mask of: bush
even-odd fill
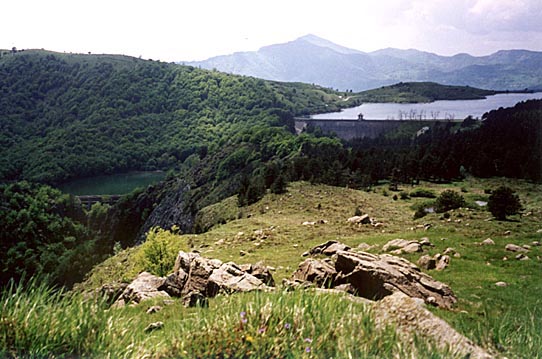
[[[141,246],[138,260],[144,270],[162,277],[167,275],[173,269],[178,251],[184,249],[179,236],[174,233],[160,228],[152,228],[148,233],[145,241]],[[171,231],[176,232],[175,226]]]
[[[504,186],[502,186],[497,189],[493,191],[488,200],[488,208],[495,218],[499,220],[505,220],[507,215],[513,215],[518,213],[522,210],[521,204],[519,198],[511,188]]]
[[[413,219],[414,217],[414,220],[424,217],[427,215],[427,210],[426,212],[425,206],[421,205],[417,207],[416,206],[416,210]]]
[[[410,192],[410,197],[416,198],[417,197],[432,198],[436,198],[436,196],[434,192],[428,189],[421,188],[417,188]]]
[[[465,205],[464,197],[460,194],[452,190],[445,190],[437,197],[435,205],[435,211],[439,213],[445,212],[454,209],[462,207]]]
[[[406,200],[410,199],[410,197],[408,193],[409,192],[403,191],[401,192],[400,193],[400,199],[402,200]]]

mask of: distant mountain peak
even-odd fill
[[[444,56],[414,49],[400,49],[388,48],[367,53],[342,46],[313,34],[307,34],[289,42],[265,46],[257,51],[238,53],[190,63],[195,66],[266,79],[279,81],[312,83],[327,87],[360,91],[401,82],[411,82],[430,81],[448,85],[468,86],[498,90],[511,90],[529,88],[542,88],[542,52],[519,50],[502,50],[491,55],[478,57],[467,54],[459,54],[452,56]]]
[[[330,49],[336,52],[343,54],[351,54],[362,53],[361,51],[353,49],[348,48],[337,44],[312,34],[308,34],[298,38],[293,42],[303,41],[307,42],[313,45]]]

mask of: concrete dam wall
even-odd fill
[[[411,131],[415,134],[425,130],[433,125],[437,122],[450,122],[446,120],[352,120],[322,119],[296,118],[295,123],[296,133],[300,133],[309,126],[319,127],[324,133],[335,133],[340,139],[349,140],[356,138],[376,138],[381,135],[401,128],[402,127]]]

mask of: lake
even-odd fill
[[[139,187],[145,187],[151,184],[157,183],[165,178],[166,172],[152,171],[154,172],[132,172],[120,174],[107,175],[78,179],[68,182],[58,186],[61,191],[75,195],[120,195],[129,193]]]
[[[481,118],[484,113],[500,107],[513,107],[517,102],[533,99],[542,99],[542,92],[536,93],[520,93],[500,94],[489,96],[485,99],[479,100],[469,100],[437,101],[429,103],[367,103],[357,107],[345,109],[339,112],[320,114],[311,116],[311,118],[318,119],[357,119],[359,113],[363,114],[365,119],[372,120],[382,120],[419,119],[420,115],[424,119],[450,119],[461,120],[470,115],[476,118]]]

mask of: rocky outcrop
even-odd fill
[[[337,288],[342,285],[349,284],[350,291],[359,296],[373,300],[379,300],[396,292],[401,292],[413,298],[420,298],[426,303],[448,309],[452,307],[457,300],[451,289],[446,285],[435,280],[430,276],[424,273],[414,264],[402,258],[386,254],[378,255],[365,252],[338,251],[334,257],[334,261],[328,258],[322,260],[308,259],[301,263],[291,278],[296,283],[309,282],[324,288]]]
[[[129,284],[114,304],[120,306],[130,303],[139,303],[144,300],[157,297],[181,297],[184,306],[208,306],[208,298],[213,297],[220,293],[230,294],[236,292],[243,292],[255,290],[266,290],[272,288],[274,281],[269,269],[260,263],[239,266],[232,262],[224,263],[219,260],[206,258],[195,252],[181,252],[177,255],[173,273],[166,278],[158,277],[143,271],[133,282]]]
[[[161,289],[165,281],[165,278],[158,277],[146,272],[142,272],[133,282],[128,285],[115,303],[116,306],[122,306],[129,303],[139,303],[144,300],[159,297],[169,297],[169,294],[162,290]]]
[[[275,282],[270,270],[269,267],[265,266],[262,262],[258,262],[255,264],[244,264],[239,266],[243,272],[250,274],[259,279],[266,285],[271,287],[275,287]]]
[[[385,254],[377,255],[364,252],[356,253],[343,251],[338,253],[335,267],[338,273],[336,280],[337,284],[350,283],[357,289],[359,295],[371,299],[381,299],[395,292],[400,291],[411,297],[423,299],[426,303],[449,309],[457,300],[451,289],[444,284],[435,280],[427,274],[421,272],[419,268],[410,262],[402,258]]]
[[[261,264],[240,266],[232,262],[224,263],[219,260],[202,257],[199,253],[191,252],[188,253],[180,251],[178,255],[174,268],[174,272],[167,277],[161,289],[173,296],[180,297],[188,297],[196,299],[185,300],[188,303],[201,301],[201,298],[208,298],[216,296],[219,293],[225,293],[242,292],[256,290],[267,290],[274,281],[269,270]]]
[[[105,284],[94,292],[100,297],[104,299],[107,304],[110,305],[116,302],[124,292],[129,284],[123,283],[108,283],[110,284]]]
[[[395,239],[390,241],[383,246],[383,250],[387,252],[389,251],[395,254],[410,253],[423,252],[423,243],[415,240]],[[427,245],[431,245],[427,240]]]
[[[336,274],[337,274],[333,262],[328,259],[320,260],[312,259],[308,259],[299,264],[298,268],[294,273],[292,277],[293,281],[306,282],[310,282],[316,284],[318,287],[327,288],[334,286]]]
[[[330,240],[326,242],[317,246],[316,246],[309,250],[309,254],[312,255],[323,254],[329,256],[331,256],[335,254],[339,251],[347,251],[351,249],[350,247],[344,244],[334,240]]]
[[[434,315],[421,304],[419,300],[413,299],[401,292],[397,292],[372,305],[372,309],[377,325],[383,327],[392,324],[396,329],[399,335],[411,341],[415,336],[425,338],[442,350],[449,350],[452,357],[456,357],[483,359],[493,358],[490,354],[459,333],[443,320]]]
[[[139,244],[145,240],[146,234],[151,228],[158,227],[168,229],[175,225],[180,229],[182,233],[190,233],[193,229],[195,218],[195,214],[192,209],[193,205],[190,195],[191,186],[180,179],[178,179],[168,184],[167,190],[164,190],[162,195],[157,204],[152,210],[140,229],[137,238]]]

